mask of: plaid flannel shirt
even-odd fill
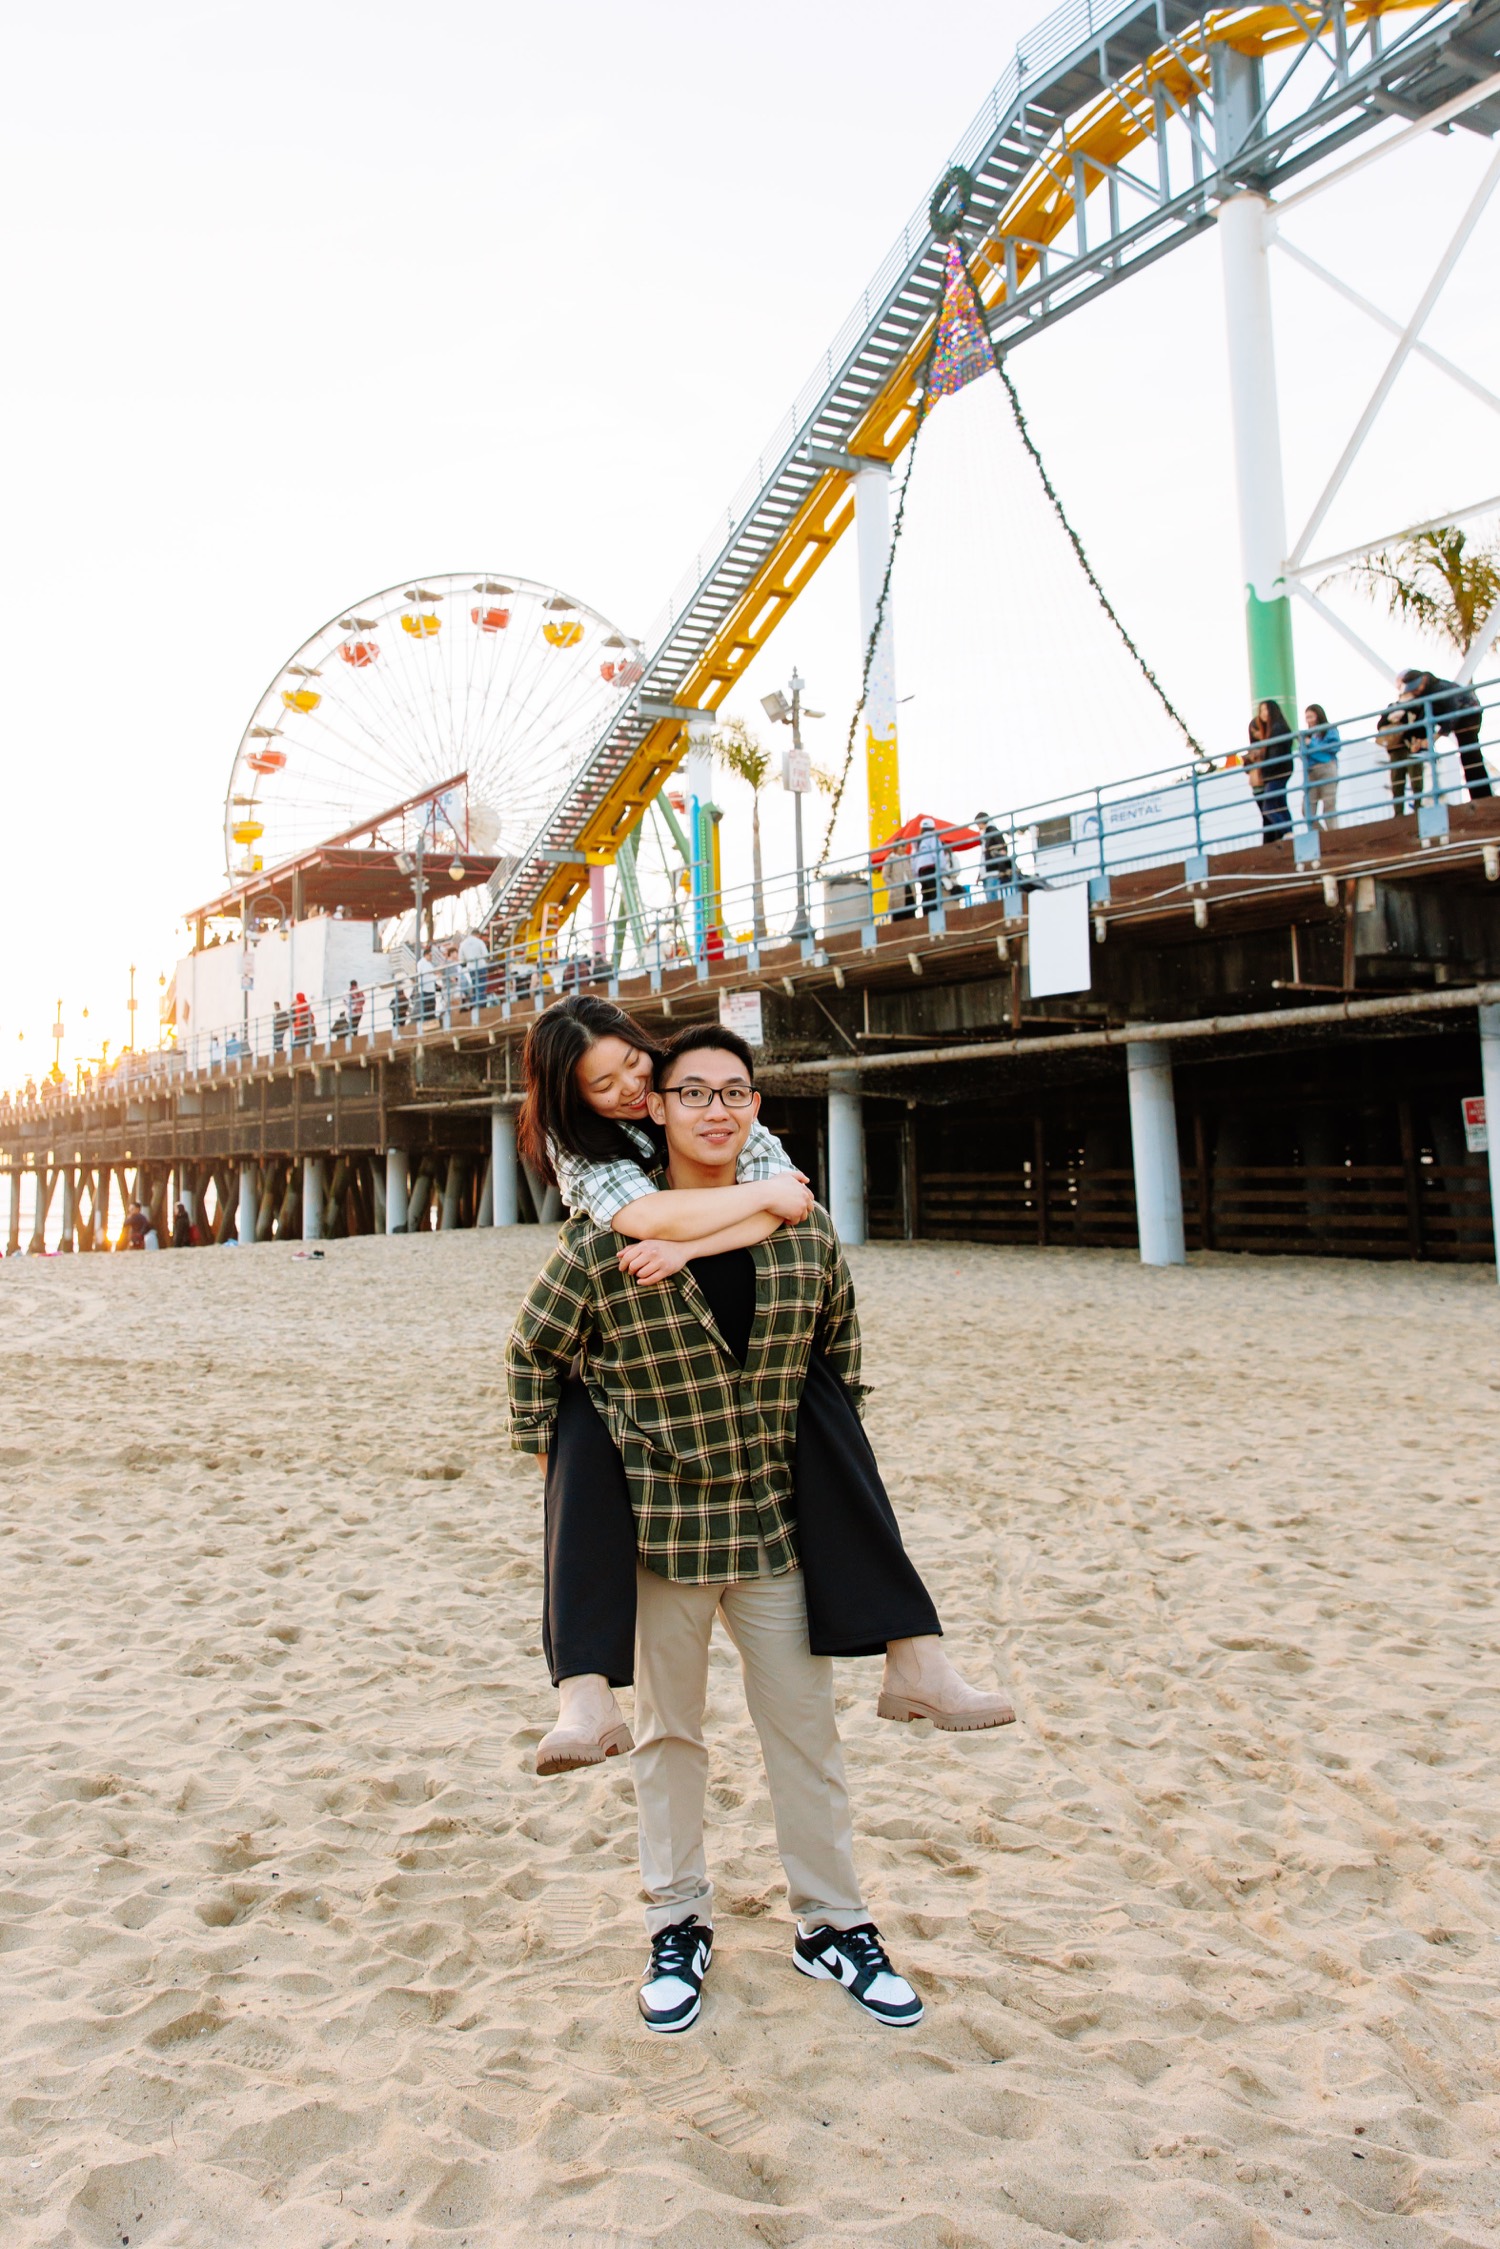
[[[643,1196],[660,1191],[659,1183],[648,1174],[659,1158],[649,1135],[627,1124],[620,1127],[641,1153],[640,1163],[626,1158],[591,1160],[566,1153],[549,1141],[549,1148],[562,1202],[571,1216],[585,1216],[600,1226],[609,1227],[619,1211]],[[779,1139],[757,1119],[752,1126],[736,1165],[736,1184],[759,1182],[795,1167]]]
[[[516,1450],[544,1454],[550,1448],[562,1379],[580,1353],[582,1376],[622,1455],[634,1511],[639,1559],[659,1575],[685,1583],[724,1582],[758,1574],[758,1546],[763,1543],[772,1575],[797,1568],[791,1465],[797,1412],[812,1347],[821,1346],[837,1374],[862,1398],[860,1338],[852,1282],[828,1213],[817,1206],[801,1224],[782,1227],[750,1252],[756,1265],[756,1311],[746,1363],[741,1369],[716,1326],[702,1291],[686,1267],[663,1283],[645,1287],[618,1268],[618,1240],[609,1229],[570,1220],[524,1301],[507,1349],[512,1442]]]

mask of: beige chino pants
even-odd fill
[[[810,1655],[801,1572],[707,1585],[677,1583],[638,1566],[634,1776],[638,1807],[640,1859],[650,1936],[693,1913],[705,1924],[713,1920],[713,1889],[707,1875],[703,1825],[708,1759],[703,1737],[709,1643],[719,1615],[740,1655],[748,1707],[759,1738],[791,1908],[804,1925],[849,1928],[868,1920],[853,1866],[850,1806],[834,1712],[832,1661]]]

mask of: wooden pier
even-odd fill
[[[718,1012],[726,991],[761,994],[765,1114],[827,1194],[830,1120],[858,1134],[870,1235],[1130,1247],[1139,1240],[1139,1129],[1127,1083],[1127,1058],[1154,1048],[1173,1100],[1186,1247],[1481,1261],[1495,1256],[1489,1167],[1465,1142],[1462,1102],[1481,1092],[1480,1011],[1500,1004],[1500,803],[1453,805],[1448,836],[1424,846],[1410,817],[1329,834],[1318,862],[1299,863],[1289,842],[1213,857],[1206,873],[1182,862],[1115,876],[1092,908],[1091,989],[1063,999],[1030,997],[1025,916],[991,903],[760,949],[758,958],[678,963],[617,983],[618,1000],[656,1035]],[[275,1238],[460,1226],[551,1216],[513,1154],[520,1046],[538,1008],[575,984],[561,970],[548,990],[454,1013],[450,1022],[342,1036],[271,1058],[243,1056],[190,1072],[173,1051],[133,1059],[100,1083],[0,1105],[0,1175],[8,1181],[8,1251],[40,1248],[50,1213],[68,1249],[117,1234],[126,1198],[139,1198],[166,1242],[177,1197],[186,1198],[206,1236]],[[22,1234],[22,1182],[29,1179],[37,1214]],[[846,1206],[840,1223],[857,1240],[860,1215]]]

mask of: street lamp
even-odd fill
[[[803,747],[800,728],[802,717],[821,718],[824,713],[803,709],[802,700],[805,683],[794,668],[786,694],[778,690],[762,698],[762,708],[773,723],[787,723],[792,729],[792,747],[783,757],[782,786],[794,796],[797,903],[794,936],[804,938],[812,933],[808,910],[804,853],[802,798],[812,787],[811,761]]]
[[[132,963],[129,967],[129,976],[130,984],[127,1005],[129,1020],[129,1032],[128,1051],[134,1053],[136,1046],[136,1019],[137,1001],[135,991],[135,980],[137,972],[137,965]]]
[[[422,920],[425,898],[425,857],[427,842],[427,826],[424,818],[412,852],[399,851],[393,856],[398,872],[411,877],[414,907],[414,947],[413,1001],[419,1029],[424,1021],[423,1009],[424,995],[422,976]]]

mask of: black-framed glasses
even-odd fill
[[[743,1081],[737,1081],[722,1087],[711,1087],[701,1084],[690,1084],[663,1088],[663,1092],[675,1095],[687,1109],[707,1110],[716,1098],[721,1100],[726,1111],[742,1110],[749,1106],[754,1097],[754,1087]]]

